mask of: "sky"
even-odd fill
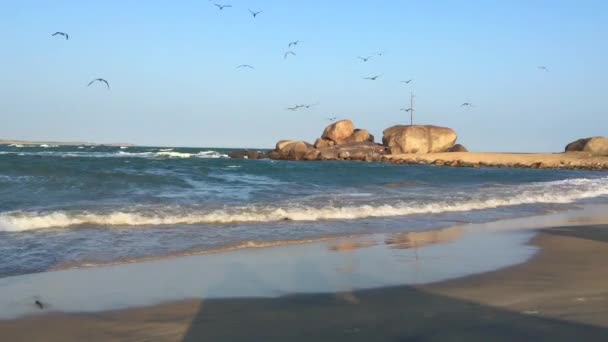
[[[4,0],[0,5],[0,29],[3,33],[0,54],[0,138],[11,139],[110,142],[122,142],[158,146],[237,147],[271,148],[280,139],[315,140],[332,117],[352,120],[357,128],[369,129],[380,142],[383,129],[396,124],[409,124],[409,115],[399,109],[408,107],[411,92],[415,95],[415,123],[452,127],[459,135],[458,141],[474,151],[537,152],[561,151],[568,142],[584,137],[608,134],[608,109],[606,81],[608,77],[608,1],[514,0],[510,1],[352,0],[180,0],[152,0],[58,1]],[[110,81],[111,91],[100,84],[86,85],[98,76]],[[297,55],[283,58],[290,41],[302,41],[292,49]],[[293,112],[285,109],[298,104],[319,104]],[[69,33],[70,39],[50,35],[58,30]],[[236,69],[239,64],[252,64],[256,69]],[[213,2],[233,5],[220,11]],[[254,19],[248,10],[264,11]],[[381,74],[375,82],[362,79]],[[356,58],[372,55],[367,63]],[[473,103],[474,107],[460,107],[463,102]],[[409,85],[399,81],[413,79]]]

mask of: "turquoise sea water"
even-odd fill
[[[424,230],[468,222],[480,222],[566,209],[581,203],[604,202],[608,199],[608,174],[600,172],[511,169],[472,169],[351,162],[301,162],[228,159],[226,149],[161,148],[157,147],[104,147],[2,146],[0,153],[0,277],[82,265],[110,263],[142,258],[159,257],[227,248],[251,247],[332,236]]]

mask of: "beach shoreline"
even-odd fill
[[[383,161],[396,164],[428,164],[440,166],[471,167],[503,167],[518,168],[551,169],[592,170],[608,170],[608,156],[601,156],[583,152],[553,153],[503,153],[481,152],[447,152],[443,153],[409,154],[387,155],[383,156]]]
[[[527,261],[493,270],[427,284],[386,286],[370,289],[323,293],[288,294],[267,298],[189,299],[142,307],[89,313],[51,313],[0,322],[0,332],[14,340],[44,341],[89,340],[200,340],[249,340],[254,337],[269,340],[291,339],[352,340],[389,340],[412,338],[424,340],[442,340],[446,338],[508,340],[532,338],[539,340],[572,340],[575,336],[589,340],[601,340],[608,331],[608,312],[602,309],[608,302],[608,273],[601,263],[608,255],[608,228],[605,217],[567,219],[567,214],[560,225],[550,220],[538,222],[543,228],[534,229],[535,235],[525,244],[538,250]],[[501,225],[484,224],[479,226],[494,235],[508,229],[507,234],[517,233],[517,229],[531,229],[515,219]],[[332,251],[339,253],[352,253],[369,247],[343,243]],[[422,257],[414,264],[421,268],[432,261],[423,246],[419,246]],[[412,244],[412,235],[400,243]],[[444,236],[454,236],[453,231]]]

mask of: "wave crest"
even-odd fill
[[[151,226],[174,225],[216,224],[277,222],[284,220],[296,221],[347,220],[366,218],[404,216],[418,214],[433,214],[487,209],[528,204],[570,203],[583,199],[608,195],[608,177],[595,179],[576,179],[516,186],[509,194],[492,197],[482,198],[483,193],[474,198],[457,201],[444,200],[431,203],[419,203],[402,201],[391,204],[373,205],[331,206],[316,207],[310,206],[264,206],[256,205],[219,210],[206,211],[201,209],[185,210],[172,208],[156,209],[152,208],[145,211],[117,211],[105,213],[99,213],[83,211],[58,211],[42,213],[36,212],[12,212],[0,214],[0,230],[9,231],[21,231],[59,227],[66,227],[84,225],[111,226]]]

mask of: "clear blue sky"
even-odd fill
[[[0,138],[82,140],[101,142],[123,141],[149,145],[270,147],[281,138],[313,140],[320,135],[330,116],[352,119],[357,127],[368,128],[380,141],[383,128],[406,121],[406,114],[398,109],[407,106],[410,90],[416,94],[417,123],[451,126],[459,133],[459,141],[475,151],[558,151],[575,138],[608,134],[608,103],[606,82],[608,78],[608,1],[423,1],[221,0],[234,6],[220,11],[209,0],[155,1],[117,0],[93,1],[2,1],[0,12],[0,28],[3,34],[0,58]],[[301,39],[294,58],[282,59],[289,41]],[[111,92],[99,85],[86,88],[87,82],[100,76],[111,82]],[[293,112],[284,109],[297,104],[320,102],[315,108]],[[382,51],[386,53],[363,64],[355,58]],[[56,31],[69,32],[69,42],[50,35]],[[235,70],[238,64],[253,64],[256,70]],[[373,83],[361,78],[378,74],[384,75]],[[253,20],[248,8],[265,11]],[[460,108],[462,102],[473,102],[473,109]],[[399,81],[411,78],[415,79],[408,87]],[[548,73],[537,69],[541,65],[549,67]]]

